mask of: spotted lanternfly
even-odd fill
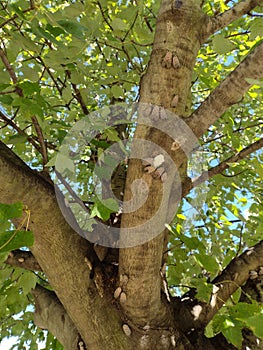
[[[127,285],[129,279],[127,275],[125,274],[121,275],[120,276],[120,283],[123,285]]]
[[[144,169],[144,171],[150,174],[151,174],[157,169],[153,166],[146,166]]]
[[[179,143],[178,143],[174,141],[172,144],[171,149],[173,151],[175,151],[180,148],[180,147]]]
[[[127,299],[127,297],[125,293],[123,291],[120,295],[120,302],[121,304],[125,304]]]
[[[85,256],[84,260],[90,270],[94,269],[93,268],[91,261],[86,257]]]
[[[258,273],[256,271],[252,270],[249,272],[250,279],[256,279],[258,277]]]
[[[114,298],[117,299],[118,299],[122,291],[121,287],[119,287],[115,290],[114,294]]]
[[[78,343],[79,349],[80,350],[85,350],[84,344],[83,341],[81,341]]]
[[[161,181],[164,182],[166,181],[168,176],[166,172],[164,172],[161,176]]]
[[[167,119],[167,115],[165,109],[162,107],[160,107],[159,116],[160,114],[160,119],[162,120],[166,120]]]
[[[126,324],[122,324],[124,325],[122,327],[125,334],[125,335],[129,337],[130,335],[131,337],[131,331],[130,327]]]
[[[180,62],[177,56],[175,55],[174,54],[172,61],[173,68],[176,69],[180,67]]]
[[[171,343],[174,348],[176,345],[175,337],[173,334],[171,337]]]
[[[162,67],[165,68],[169,68],[167,69],[171,68],[172,64],[172,60],[173,56],[171,51],[167,51],[165,55],[162,60]]]
[[[150,116],[152,112],[152,105],[150,104],[146,104],[143,108],[143,116],[146,117],[150,117]]]
[[[153,164],[153,158],[146,158],[142,160],[142,164],[143,166],[147,166]]]
[[[158,106],[154,106],[151,113],[151,117],[154,121],[158,121],[159,117],[159,108]]]
[[[153,161],[153,166],[156,168],[160,167],[164,162],[164,156],[161,154],[160,154],[156,156]]]
[[[153,178],[160,178],[165,171],[164,167],[161,167],[157,168],[155,172],[153,174]]]
[[[179,96],[178,95],[174,95],[171,102],[171,107],[174,108],[177,106],[179,100]]]

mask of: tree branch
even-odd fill
[[[35,289],[31,293],[33,294],[35,301],[35,308],[34,321],[35,325],[42,329],[46,329],[56,337],[66,350],[77,350],[79,349],[78,345],[81,340],[80,336],[73,322],[72,322],[63,306],[58,299],[55,293],[46,289],[39,285],[37,285]]]
[[[11,252],[10,252],[6,261],[4,262],[7,264],[15,267],[19,267],[27,270],[34,271],[42,271],[42,269],[33,255],[30,251],[15,250]]]
[[[192,180],[190,178],[184,179],[186,180],[181,183],[182,189],[182,198],[183,198],[194,188],[198,186],[214,176],[220,174],[225,170],[229,168],[231,163],[238,162],[257,150],[261,149],[263,146],[263,139],[261,139],[248,146],[241,151],[225,160],[216,166],[212,168],[211,167],[208,171],[204,171],[201,175],[196,178]]]
[[[1,119],[6,123],[4,126],[4,127],[8,125],[12,126],[19,134],[25,136],[26,139],[31,143],[33,147],[35,147],[38,152],[40,152],[40,148],[39,146],[33,138],[33,137],[30,136],[23,130],[13,121],[14,117],[11,118],[13,119],[9,119],[0,109],[0,119]]]
[[[87,347],[94,349],[106,348],[110,350],[121,349],[131,349],[127,338],[121,328],[118,312],[108,300],[108,298],[99,296],[94,280],[90,280],[90,271],[85,262],[85,257],[89,259],[93,265],[99,262],[91,244],[80,236],[68,225],[58,206],[53,187],[50,183],[33,171],[5,145],[0,141],[0,202],[9,203],[20,201],[29,208],[31,213],[29,227],[34,234],[35,240],[31,250],[67,312],[77,328]],[[82,279],[77,278],[82,275]]]
[[[206,132],[210,125],[214,124],[225,111],[232,105],[239,102],[244,94],[247,92],[252,85],[246,81],[247,78],[254,79],[260,79],[263,75],[263,41],[242,61],[208,97],[190,117],[185,119],[185,121],[195,134],[199,138]]]
[[[221,173],[225,170],[229,168],[231,163],[239,162],[241,160],[245,158],[252,153],[262,148],[263,146],[263,138],[262,138],[253,143],[234,155],[225,160],[216,166],[204,172],[198,177],[192,181],[192,188],[196,187],[205,181],[214,176]]]
[[[8,72],[11,79],[13,83],[14,84],[16,85],[17,83],[17,77],[13,69],[13,68],[9,62],[8,58],[7,58],[6,54],[3,49],[0,48],[0,57],[3,63],[6,68],[7,72]],[[15,88],[15,89],[17,93],[20,97],[24,95],[23,94],[21,88],[20,88],[16,86]]]
[[[197,301],[194,295],[185,295],[178,304],[175,305],[175,313],[183,328],[182,331],[189,331],[192,329],[203,329],[219,310],[226,302],[232,294],[250,278],[250,271],[256,270],[263,265],[263,240],[243,253],[237,258],[233,259],[228,266],[224,269],[222,273],[212,281],[214,288],[209,304]]]
[[[230,9],[224,12],[212,17],[209,17],[209,21],[208,22],[204,27],[204,37],[207,38],[219,30],[225,27],[239,18],[246,14],[254,8],[263,4],[263,0],[244,0],[238,3]]]

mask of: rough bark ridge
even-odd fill
[[[0,201],[8,203],[21,200],[31,211],[30,229],[35,233],[35,243],[32,249],[33,255],[15,251],[6,259],[8,264],[34,270],[43,270],[55,292],[50,292],[38,286],[33,293],[36,301],[36,322],[40,327],[47,328],[56,335],[66,349],[152,350],[157,349],[163,350],[218,349],[233,349],[222,336],[210,341],[203,336],[203,328],[235,290],[249,279],[249,271],[262,266],[263,246],[261,242],[248,252],[235,259],[213,283],[220,287],[215,295],[211,295],[212,304],[199,304],[194,295],[184,303],[176,299],[168,301],[161,287],[163,283],[161,273],[162,264],[166,263],[163,256],[167,237],[165,231],[152,240],[138,247],[121,249],[119,259],[119,281],[113,268],[100,262],[91,244],[80,237],[65,221],[57,205],[53,187],[36,173],[32,171],[0,141]],[[142,78],[140,86],[140,102],[149,103],[169,110],[180,116],[199,138],[213,122],[214,123],[227,108],[238,101],[249,88],[246,78],[258,78],[263,76],[262,43],[220,84],[192,115],[190,115],[189,102],[192,73],[200,46],[213,33],[263,2],[252,0],[241,1],[231,10],[211,19],[202,12],[199,1],[193,0],[176,1],[163,0],[157,20],[155,40],[147,72]],[[148,199],[141,209],[122,217],[122,227],[128,227],[145,222],[156,212],[162,196],[162,183],[143,173],[141,161],[132,160],[129,165],[125,194],[125,200],[132,198],[131,184],[134,180],[143,176],[149,187]],[[185,175],[185,167],[186,156],[180,148],[172,148],[173,141],[154,129],[139,126],[134,137],[151,140],[169,153],[178,168],[183,168],[180,174],[185,194],[199,182],[191,182]],[[261,140],[255,146],[236,155],[222,165],[220,171],[223,171],[229,162],[238,160],[262,146]],[[113,292],[121,283],[126,297],[126,302],[121,305],[114,299]],[[167,198],[165,204],[169,212],[169,201],[180,201],[173,187],[171,198]],[[196,305],[201,306],[200,317],[196,320],[192,312]],[[6,62],[14,83],[16,78],[10,65]],[[218,168],[207,175],[213,176],[218,172]],[[91,268],[95,278],[90,278]],[[124,275],[128,278],[124,286]],[[153,108],[150,115],[155,113]],[[7,59],[3,53],[2,58]],[[190,332],[194,327],[196,331]]]

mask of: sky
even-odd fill
[[[3,340],[0,344],[0,350],[10,350],[12,346],[16,343],[16,339],[18,338],[12,337],[7,339],[8,338],[3,339]],[[38,350],[46,349],[45,348],[45,344],[39,344],[38,346]]]

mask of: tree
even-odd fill
[[[18,335],[18,348],[37,349],[37,341],[45,340],[47,349],[248,349],[261,349],[263,251],[262,190],[262,125],[263,42],[262,0],[226,1],[187,0],[139,1],[36,1],[1,1],[0,94],[0,117],[1,137],[0,148],[1,292],[1,338]],[[92,174],[96,168],[103,184],[107,179],[107,161],[116,165],[110,179],[114,194],[125,203],[142,192],[141,182],[134,191],[134,181],[143,178],[148,187],[147,200],[132,212],[121,212],[117,204],[102,191],[100,201],[96,196]],[[135,158],[118,163],[108,155],[101,157],[115,143],[128,138],[133,144],[139,139],[158,145],[164,151],[151,154],[144,160]],[[70,130],[73,125],[85,126],[89,121],[96,132],[80,151],[69,147],[65,157],[63,139],[69,134],[67,147],[75,136]],[[109,232],[133,232],[133,227],[148,238],[142,244],[119,247]],[[112,238],[113,242],[101,245],[86,239],[76,231],[84,220],[78,209],[83,209],[88,220],[90,236]],[[138,117],[137,123],[120,121],[124,112],[131,111],[130,102],[140,101],[134,110]],[[103,106],[108,106],[106,116],[118,110],[117,124],[102,124]],[[153,226],[147,224],[153,216],[158,217],[154,224],[163,229],[151,237]],[[73,172],[82,188],[77,190],[67,182]],[[164,159],[167,153],[175,166],[171,169]],[[196,168],[197,163],[206,163],[207,168]],[[163,206],[161,215],[157,214],[161,202]],[[144,115],[152,122],[145,124]],[[64,192],[58,187],[64,185]]]

